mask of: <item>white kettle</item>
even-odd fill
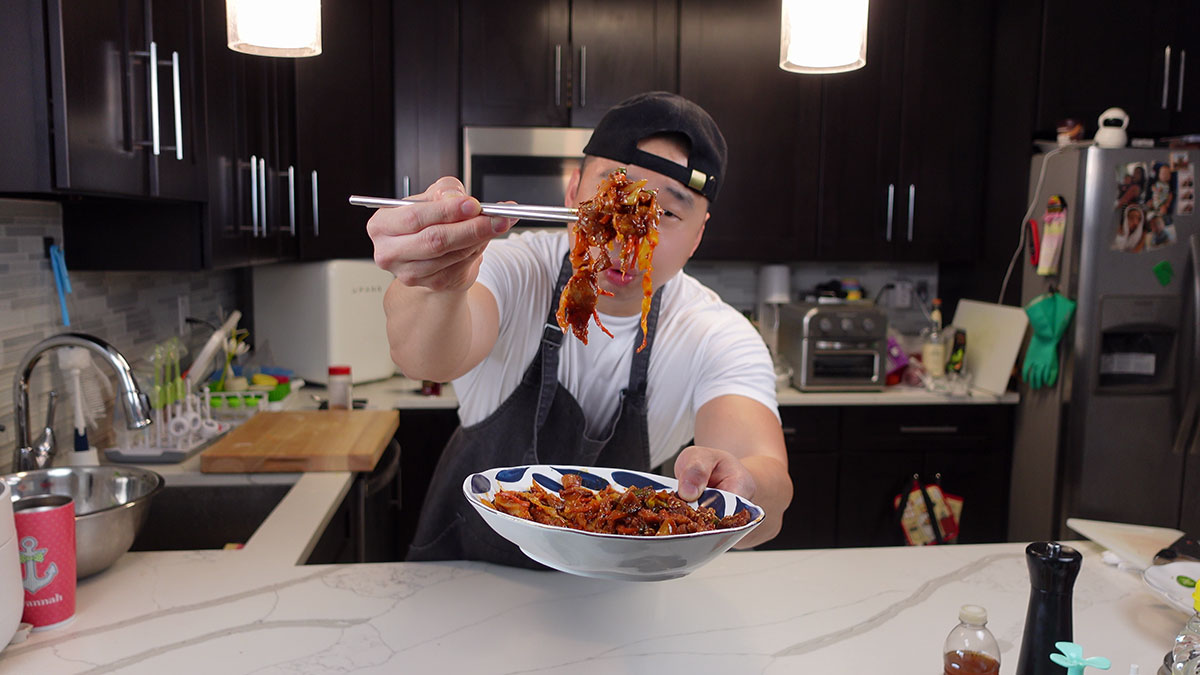
[[[1127,114],[1122,108],[1113,107],[1103,111],[1098,120],[1099,127],[1094,139],[1098,147],[1105,148],[1124,148],[1127,143],[1127,134],[1126,129],[1130,120]]]
[[[11,487],[5,481],[0,481],[0,650],[7,645],[19,626],[24,606],[24,596],[12,499]]]

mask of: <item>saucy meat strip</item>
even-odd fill
[[[710,507],[693,508],[672,492],[655,490],[648,487],[632,487],[622,492],[609,485],[599,492],[583,487],[579,474],[565,474],[562,481],[562,488],[557,496],[535,483],[526,491],[498,491],[490,503],[493,508],[510,515],[544,524],[598,533],[650,536],[692,533],[741,527],[750,521],[750,513],[746,509],[720,519]]]
[[[569,329],[586,345],[589,319],[595,318],[597,324],[608,336],[613,337],[600,321],[595,308],[600,294],[612,295],[600,288],[597,280],[600,273],[614,266],[609,254],[619,255],[615,265],[623,274],[635,268],[643,272],[642,287],[641,323],[643,340],[637,351],[644,349],[648,315],[653,293],[651,273],[653,251],[658,242],[658,224],[662,210],[658,205],[655,191],[644,188],[647,180],[631,181],[623,168],[616,168],[601,182],[595,196],[579,204],[577,221],[572,225],[575,236],[570,255],[573,272],[562,293],[556,320],[565,333]]]

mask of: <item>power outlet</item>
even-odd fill
[[[186,335],[187,319],[191,314],[190,305],[190,297],[182,294],[177,296],[177,328],[178,334],[181,338]]]
[[[909,281],[899,280],[894,283],[891,296],[891,306],[898,309],[909,309],[912,305],[914,291],[913,282]]]

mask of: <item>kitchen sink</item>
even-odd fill
[[[291,488],[291,484],[173,485],[168,484],[150,503],[147,519],[130,550],[137,551],[222,549],[228,544],[245,544]]]

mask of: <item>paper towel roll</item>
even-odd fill
[[[790,268],[786,265],[767,265],[760,268],[758,295],[758,303],[775,303],[779,304],[790,302]]]

